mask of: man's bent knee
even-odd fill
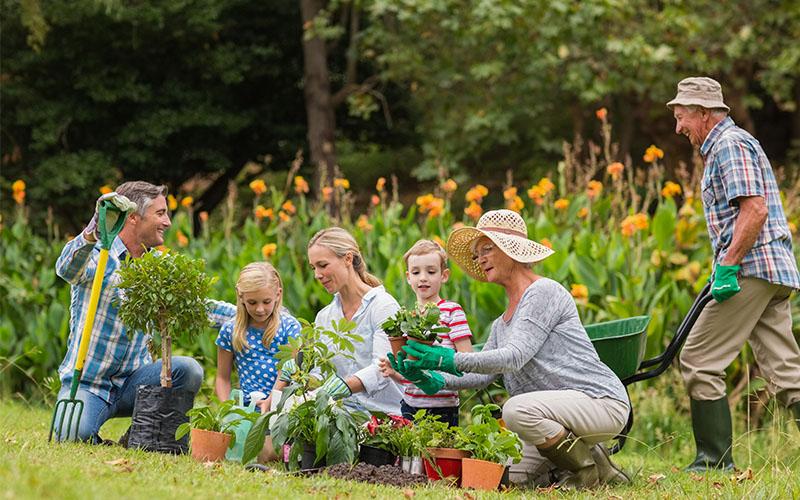
[[[199,390],[203,382],[204,372],[202,367],[194,358],[182,356],[173,357],[172,363],[173,387],[177,389],[182,389],[196,394]]]

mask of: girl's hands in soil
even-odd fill
[[[270,395],[269,397],[256,402],[256,406],[259,410],[261,414],[265,414],[265,413],[269,412],[271,406],[272,396]]]

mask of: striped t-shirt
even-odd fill
[[[435,345],[455,349],[454,341],[473,337],[464,311],[460,304],[442,299],[436,304],[440,311],[440,324],[450,328],[450,332],[441,334]],[[403,380],[404,394],[404,400],[408,405],[418,408],[438,408],[459,406],[458,392],[451,390],[442,390],[433,395],[428,395],[407,380]]]

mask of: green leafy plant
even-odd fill
[[[439,324],[440,309],[434,304],[428,303],[422,309],[414,308],[410,310],[402,307],[395,315],[387,319],[381,326],[389,337],[399,337],[404,335],[410,338],[426,341],[434,341],[438,339],[439,335],[450,331],[449,327],[444,326]]]
[[[455,448],[458,440],[459,427],[451,427],[445,422],[441,421],[439,415],[429,414],[424,410],[420,410],[414,414],[414,431],[418,442],[421,448]]]
[[[398,456],[410,456],[414,451],[416,440],[413,430],[413,422],[400,416],[391,415],[378,417],[374,414],[370,417],[370,421],[362,429],[362,444],[381,449]]]
[[[258,413],[248,412],[240,408],[236,407],[236,402],[232,400],[228,400],[214,405],[201,405],[191,409],[185,414],[189,417],[189,421],[182,424],[176,429],[175,439],[178,440],[190,432],[191,429],[197,429],[227,434],[231,436],[230,447],[234,447],[236,438],[234,429],[244,421],[253,421],[258,417]],[[237,415],[242,418],[230,419],[230,415]]]
[[[314,445],[316,462],[324,457],[328,464],[347,462],[352,464],[357,454],[359,439],[359,426],[367,420],[367,414],[346,409],[341,401],[333,401],[325,391],[318,391],[312,397],[312,391],[320,387],[320,382],[335,373],[334,356],[352,357],[355,342],[363,341],[362,337],[352,332],[356,324],[345,319],[333,323],[330,330],[301,319],[302,328],[300,335],[281,347],[276,356],[280,361],[279,366],[283,367],[286,361],[296,356],[299,361],[290,383],[282,392],[281,400],[277,404],[276,410],[258,417],[246,438],[242,463],[247,463],[261,451],[268,427],[276,451],[280,456],[283,445],[290,444],[289,466],[293,469],[297,467],[297,458],[302,452],[305,445]],[[284,412],[284,407],[292,396],[300,403]],[[274,416],[274,420],[270,426],[270,419]]]
[[[456,440],[455,447],[472,453],[472,458],[502,464],[506,464],[510,457],[515,463],[520,461],[522,457],[522,442],[516,433],[501,427],[499,421],[492,416],[492,412],[501,409],[497,404],[475,405],[471,411],[472,423],[460,429]]]
[[[205,261],[172,252],[149,251],[139,258],[126,260],[118,271],[120,280],[118,284],[122,296],[119,306],[119,317],[126,324],[129,337],[141,332],[153,335],[149,344],[152,353],[160,343],[162,363],[161,387],[172,387],[171,350],[173,337],[196,334],[209,324],[206,301],[215,279],[205,274]]]

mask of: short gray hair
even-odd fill
[[[703,106],[695,105],[685,105],[683,106],[692,112],[697,112],[702,109],[706,109],[710,114],[713,118],[719,119],[723,119],[728,116],[728,112],[722,108],[704,108]]]
[[[164,185],[156,185],[143,181],[130,181],[122,184],[116,188],[115,192],[126,197],[137,205],[136,213],[143,217],[147,209],[157,196],[167,196],[167,187]]]

